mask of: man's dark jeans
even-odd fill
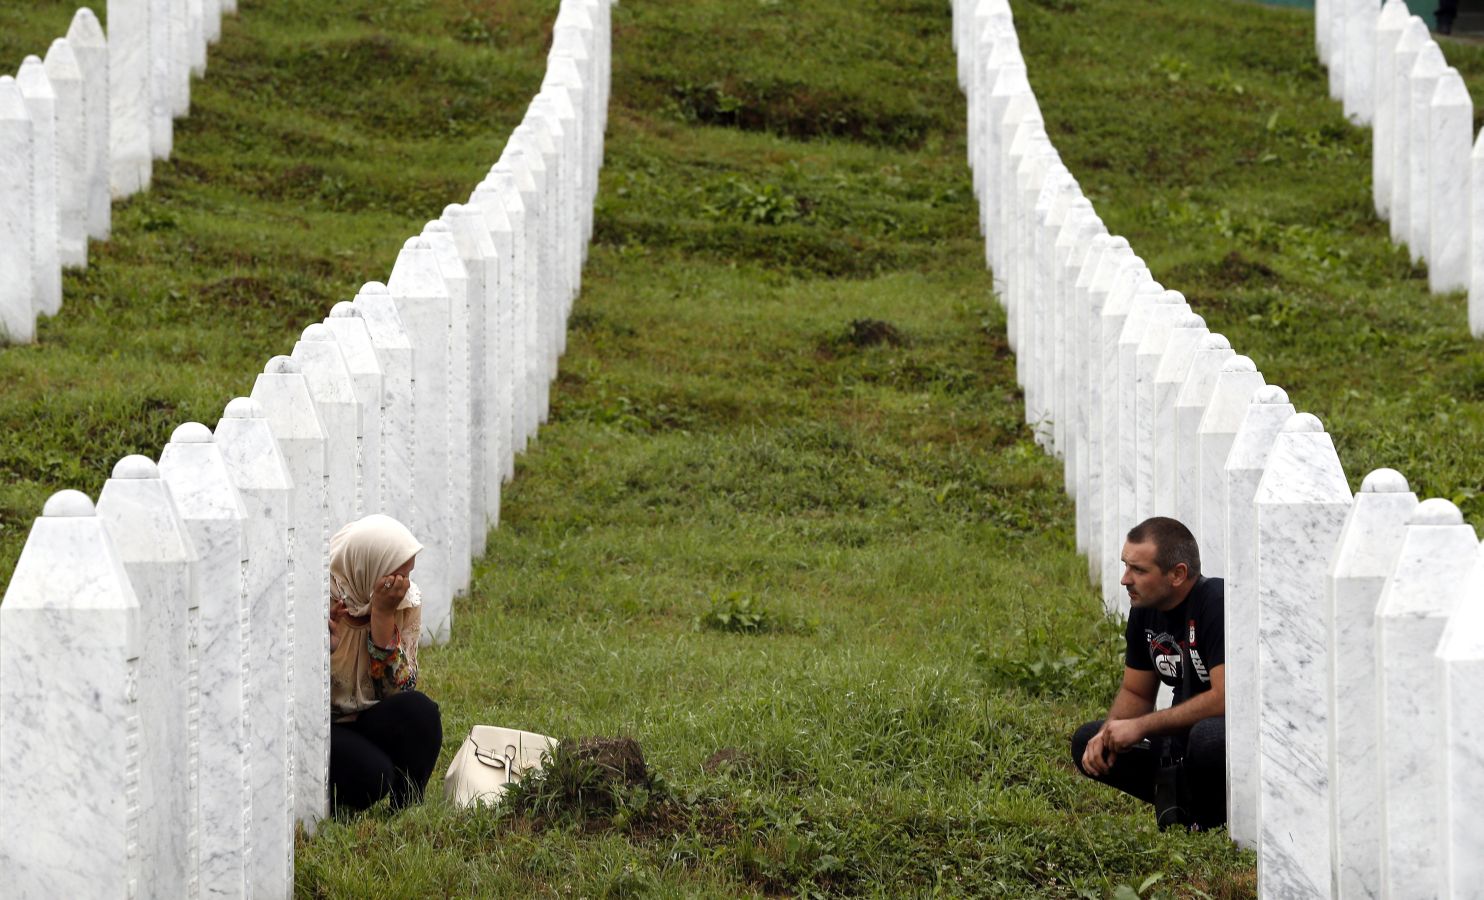
[[[1194,822],[1202,828],[1213,828],[1226,824],[1226,765],[1224,717],[1212,717],[1197,722],[1182,740],[1177,739],[1176,753],[1183,743],[1185,773],[1191,796],[1191,809]],[[1118,754],[1112,768],[1103,776],[1090,776],[1082,767],[1082,759],[1087,746],[1104,724],[1099,720],[1082,725],[1073,736],[1071,746],[1074,764],[1083,774],[1116,788],[1147,803],[1153,804],[1155,797],[1155,778],[1160,762],[1159,748],[1164,738],[1152,738],[1151,745],[1136,745]]]

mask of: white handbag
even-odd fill
[[[444,794],[450,802],[461,807],[468,807],[477,803],[492,805],[497,802],[508,785],[541,768],[542,756],[554,748],[557,741],[545,735],[494,726],[475,725],[453,759],[444,778]]]

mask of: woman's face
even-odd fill
[[[387,577],[398,576],[405,578],[409,577],[414,568],[416,556],[414,555],[398,568],[387,574]]]

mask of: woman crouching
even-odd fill
[[[437,704],[417,690],[417,654],[421,624],[420,592],[409,578],[421,545],[404,525],[389,516],[371,515],[346,525],[330,541],[331,596],[330,601],[331,700],[330,783],[333,815],[365,810],[389,794],[392,810],[420,801],[442,745],[441,717]]]

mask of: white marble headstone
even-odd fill
[[[1179,476],[1178,449],[1179,437],[1178,398],[1190,373],[1196,352],[1210,334],[1201,316],[1188,312],[1174,323],[1168,343],[1155,371],[1154,384],[1154,450],[1153,473],[1155,515],[1178,517],[1177,494]]]
[[[33,305],[36,313],[52,316],[60,310],[62,302],[61,262],[59,257],[56,98],[41,58],[33,55],[25,58],[16,80],[30,113],[32,122],[34,231],[32,266],[34,290]]]
[[[1430,246],[1431,152],[1430,105],[1437,83],[1446,68],[1442,52],[1435,42],[1429,39],[1418,52],[1409,76],[1408,103],[1409,107],[1408,142],[1408,222],[1403,223],[1405,237],[1414,263],[1426,258]]]
[[[103,885],[117,886],[119,895],[138,894],[149,882],[140,854],[141,719],[139,699],[142,640],[139,605],[123,565],[89,497],[71,489],[52,496],[31,528],[0,607],[0,774],[0,858],[5,859],[5,892],[15,897],[86,897]]]
[[[1265,896],[1328,896],[1331,890],[1330,863],[1327,682],[1329,667],[1328,636],[1324,613],[1329,562],[1351,504],[1351,495],[1331,440],[1316,417],[1301,412],[1293,416],[1276,439],[1256,495],[1258,568],[1260,791],[1259,892]]]
[[[1396,243],[1406,242],[1411,221],[1411,174],[1412,126],[1410,73],[1419,52],[1425,44],[1431,44],[1431,39],[1427,27],[1419,17],[1411,16],[1401,30],[1392,56],[1391,89],[1393,119],[1390,156],[1391,162],[1389,218],[1391,240]]]
[[[0,76],[0,342],[29,343],[35,339],[35,296],[32,247],[35,239],[34,158],[31,118],[20,90],[12,76]]]
[[[68,30],[67,39],[74,53],[83,77],[84,99],[86,182],[87,233],[90,238],[106,240],[111,232],[110,150],[109,48],[100,24],[91,10],[85,7],[76,12]]]
[[[364,435],[360,401],[356,394],[354,383],[339,346],[330,330],[321,324],[307,326],[294,348],[292,358],[297,362],[316,406],[321,427],[325,431],[328,492],[328,512],[331,533],[364,515],[360,485],[363,479]]]
[[[1229,451],[1254,394],[1266,382],[1250,358],[1238,355],[1229,358],[1222,364],[1197,430],[1200,463],[1198,476],[1200,505],[1199,525],[1192,529],[1201,547],[1203,572],[1212,575],[1226,575],[1225,535],[1226,531],[1226,485],[1225,468]]]
[[[392,299],[385,285],[378,282],[369,282],[362,287],[353,304],[364,322],[382,372],[381,452],[379,494],[382,501],[376,510],[404,521],[410,521],[412,514],[415,448],[412,347]]]
[[[254,634],[244,576],[247,551],[245,539],[246,513],[211,433],[205,425],[193,422],[177,427],[160,455],[159,473],[168,486],[199,558],[196,571],[199,600],[200,679],[199,834],[201,882],[236,895],[238,884],[245,884],[247,859],[252,855],[252,749],[248,726],[254,669]]]
[[[362,442],[360,459],[361,473],[357,509],[366,514],[383,512],[381,493],[382,482],[381,467],[382,457],[384,391],[382,369],[365,319],[353,303],[341,301],[334,306],[323,324],[334,337],[354,386],[354,392],[360,408]]]
[[[110,140],[110,185],[113,198],[125,198],[149,187],[152,173],[152,57],[155,52],[151,25],[153,0],[107,0],[107,17],[111,29],[107,39]]]
[[[1374,100],[1374,110],[1372,130],[1372,176],[1373,204],[1378,216],[1385,220],[1391,212],[1391,182],[1393,166],[1393,131],[1395,127],[1396,115],[1393,99],[1393,59],[1398,39],[1410,15],[1405,0],[1386,0],[1376,21],[1374,36],[1372,81]]]
[[[488,529],[497,523],[501,474],[499,467],[498,411],[495,407],[497,393],[491,376],[495,330],[493,315],[497,285],[498,253],[480,212],[475,207],[456,204],[445,207],[443,219],[449,224],[460,254],[470,275],[469,331],[470,437],[470,551],[475,557],[484,555]]]
[[[248,551],[244,576],[252,631],[253,659],[248,706],[247,738],[251,746],[252,853],[247,862],[247,880],[254,894],[285,898],[292,893],[294,837],[294,650],[290,602],[292,523],[290,514],[294,485],[285,460],[259,402],[241,396],[228,403],[213,436],[246,512],[244,533]]]
[[[403,246],[387,285],[413,347],[414,420],[411,427],[415,444],[411,528],[423,545],[419,582],[423,595],[423,641],[445,641],[448,636],[448,621],[452,611],[453,582],[450,501],[453,434],[449,422],[448,359],[450,355],[450,295],[434,253],[426,238],[412,238]]]
[[[1467,290],[1469,280],[1470,212],[1468,190],[1464,189],[1463,176],[1470,171],[1473,133],[1473,104],[1467,88],[1457,70],[1449,67],[1438,78],[1429,106],[1428,160],[1428,270],[1430,290],[1435,293]]]
[[[1382,797],[1382,891],[1387,896],[1443,897],[1442,859],[1437,822],[1443,782],[1439,765],[1445,737],[1433,658],[1448,618],[1469,588],[1460,574],[1471,567],[1479,547],[1478,537],[1449,500],[1434,498],[1419,503],[1408,521],[1395,564],[1375,611],[1376,667],[1381,739],[1378,743]]]
[[[199,602],[195,546],[155,463],[144,456],[128,456],[118,461],[100,493],[96,515],[104,522],[138,599],[143,642],[139,679],[141,728],[148,737],[142,744],[140,840],[142,858],[149,861],[149,880],[159,896],[194,896],[199,864],[197,776],[195,770],[200,761]],[[217,873],[241,880],[242,858],[237,855],[235,872]],[[232,837],[239,843],[245,837],[239,829]]]
[[[1227,498],[1226,531],[1227,564],[1224,576],[1226,628],[1226,712],[1228,780],[1228,830],[1234,840],[1246,847],[1258,846],[1259,762],[1258,710],[1260,693],[1258,644],[1257,539],[1255,496],[1274,441],[1295,410],[1283,389],[1273,384],[1257,388],[1229,451],[1224,472]]]
[[[1379,753],[1383,735],[1378,718],[1375,615],[1386,580],[1390,577],[1418,499],[1399,472],[1382,468],[1367,475],[1358,491],[1338,543],[1329,574],[1328,616],[1331,630],[1332,672],[1330,680],[1330,775],[1332,786],[1330,828],[1334,837],[1332,873],[1338,897],[1377,897],[1380,885],[1381,798]]]
[[[44,61],[45,71],[55,96],[58,251],[60,264],[67,267],[85,267],[87,263],[88,237],[88,180],[87,131],[83,74],[75,54],[66,38],[57,38],[50,47]]]
[[[1175,435],[1174,446],[1176,475],[1173,517],[1183,522],[1198,523],[1200,504],[1199,490],[1200,464],[1198,432],[1200,423],[1224,363],[1235,355],[1224,335],[1207,333],[1198,343],[1184,381],[1180,384],[1175,400]]]
[[[326,435],[299,363],[288,356],[273,357],[255,381],[250,397],[261,405],[295,486],[291,506],[289,609],[294,651],[294,705],[295,819],[312,828],[328,811],[329,662],[328,624],[329,606],[328,559],[329,536]]]
[[[1479,592],[1484,584],[1484,555],[1476,554],[1475,561],[1465,575],[1465,595],[1450,618],[1435,654],[1444,737],[1439,756],[1443,787],[1438,810],[1438,833],[1443,860],[1443,896],[1463,897],[1484,883],[1484,832],[1478,826],[1476,797],[1484,796],[1484,706],[1478,701],[1484,694],[1484,604]]]
[[[1469,193],[1469,254],[1468,319],[1471,334],[1476,338],[1484,337],[1484,190],[1476,191],[1471,189]],[[1469,161],[1471,184],[1484,184],[1484,131],[1474,144]]]

